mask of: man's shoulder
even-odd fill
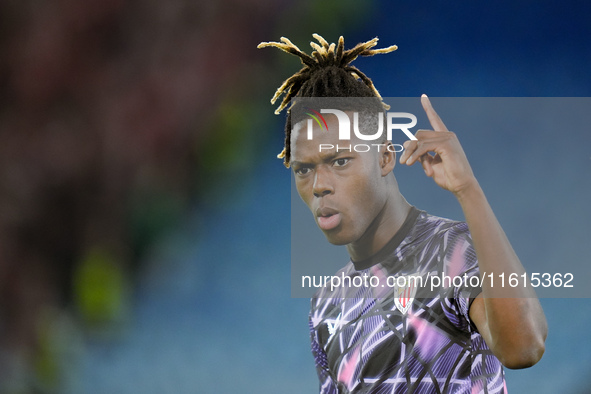
[[[465,221],[460,221],[434,215],[430,214],[425,211],[420,211],[419,215],[415,224],[413,231],[413,236],[418,239],[438,239],[459,238],[471,238],[468,226]]]
[[[424,248],[435,251],[442,256],[450,256],[455,250],[456,254],[456,259],[461,253],[467,259],[474,262],[476,261],[476,257],[470,232],[467,223],[463,221],[454,220],[429,214],[422,211],[417,221],[417,233],[423,233],[416,238],[421,238],[425,241],[421,244]]]
[[[433,229],[433,231],[438,233],[447,231],[450,229],[454,229],[457,231],[468,231],[468,227],[466,222],[447,218],[431,214],[425,211],[421,210],[417,219],[415,226],[429,228]]]

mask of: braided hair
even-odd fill
[[[303,65],[302,69],[289,78],[280,86],[271,100],[273,105],[280,96],[285,95],[280,105],[274,113],[278,114],[292,102],[287,111],[287,118],[285,126],[285,145],[283,151],[277,156],[284,159],[284,165],[289,168],[290,164],[291,116],[292,110],[295,103],[291,100],[296,97],[370,97],[377,98],[385,110],[389,108],[382,100],[381,96],[370,79],[356,67],[350,64],[359,56],[372,56],[376,54],[388,53],[397,49],[396,45],[381,49],[371,49],[376,46],[378,41],[377,37],[364,43],[359,43],[352,49],[344,50],[344,37],[340,37],[337,44],[327,42],[324,38],[317,34],[312,34],[319,44],[313,42],[309,43],[314,51],[309,55],[303,52],[287,38],[281,36],[281,42],[261,42],[257,48],[274,47],[299,57]]]

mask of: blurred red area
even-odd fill
[[[37,362],[43,347],[39,329],[44,311],[74,306],[86,324],[104,324],[117,319],[122,296],[121,287],[132,282],[136,264],[153,234],[140,226],[151,220],[134,219],[134,211],[146,207],[138,216],[164,217],[169,212],[180,213],[194,192],[195,160],[219,102],[234,91],[244,91],[245,67],[254,61],[256,43],[268,38],[272,27],[266,23],[283,3],[269,0],[230,0],[213,2],[185,0],[147,1],[101,0],[43,2],[10,0],[0,3],[0,323],[0,392],[20,391],[18,374],[21,363],[36,365],[36,374],[46,380],[43,384],[52,386],[52,368]],[[106,271],[98,285],[86,276]],[[120,294],[111,298],[100,291]],[[81,287],[75,281],[92,285]]]

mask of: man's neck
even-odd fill
[[[411,209],[411,206],[397,190],[395,191],[385,203],[383,208],[360,239],[347,245],[347,250],[350,256],[353,261],[362,261],[374,255],[382,249],[394,236],[399,231]]]

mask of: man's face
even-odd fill
[[[384,171],[382,160],[385,148],[379,149],[371,144],[378,141],[362,141],[352,133],[351,140],[338,140],[338,122],[335,116],[326,116],[328,131],[322,130],[314,123],[313,139],[308,141],[306,121],[299,122],[291,132],[291,163],[298,192],[313,214],[316,222],[331,244],[344,245],[359,240],[379,214],[384,206],[388,192],[385,178],[391,170]],[[357,144],[369,145],[371,149],[367,152],[357,152],[352,148]],[[320,144],[329,144],[336,148],[319,150]],[[341,149],[350,145],[351,151]],[[336,150],[337,145],[341,148]]]

